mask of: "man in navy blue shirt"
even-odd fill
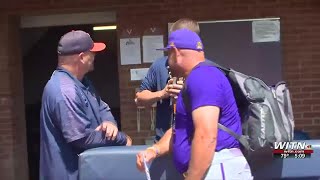
[[[130,146],[132,143],[130,138],[122,132],[118,131],[117,124],[107,104],[101,100],[90,81],[85,75],[94,69],[94,61],[95,53],[104,50],[106,46],[104,43],[94,43],[89,34],[83,31],[72,31],[67,33],[60,39],[58,47],[58,67],[53,73],[50,79],[45,86],[42,98],[42,105],[40,117],[40,129],[41,133],[40,152],[40,180],[74,180],[78,179],[78,154],[87,149],[104,146],[120,146],[125,145]]]
[[[173,117],[172,112],[173,112],[172,103],[170,100],[170,97],[175,97],[179,93],[183,86],[183,82],[179,81],[177,86],[173,86],[169,76],[168,62],[168,58],[169,57],[165,56],[154,61],[154,63],[150,67],[146,76],[142,82],[140,86],[140,91],[136,93],[136,104],[140,106],[150,106],[155,103],[157,103],[156,112],[156,134],[155,141],[159,141],[164,134],[171,126],[171,122]],[[186,28],[199,34],[200,32],[199,26],[197,22],[191,19],[185,18],[180,19],[173,24],[169,32],[179,29]]]
[[[157,102],[156,115],[156,133],[155,142],[159,141],[164,134],[171,126],[173,116],[172,114],[173,110],[172,106],[172,102],[170,102],[170,97],[176,97],[179,93],[183,86],[183,82],[178,80],[177,85],[172,85],[173,80],[170,80],[169,74],[168,63],[168,57],[166,56],[156,60],[150,67],[146,76],[142,82],[140,87],[140,91],[136,93],[136,104],[140,106],[149,106]],[[180,19],[173,24],[170,29],[170,32],[180,29],[186,28],[200,35],[200,28],[198,23],[194,20],[186,18],[182,18],[184,19]],[[174,78],[175,76],[173,73],[172,75]]]

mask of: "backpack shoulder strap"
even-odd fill
[[[198,64],[194,67],[193,67],[191,71],[196,68],[200,66],[213,66],[218,68],[219,69],[226,75],[232,70],[229,68],[224,67],[214,62],[214,61],[207,60],[203,62]]]
[[[219,123],[218,124],[218,128],[226,132],[235,138],[248,150],[250,150],[251,149],[248,141],[247,137],[243,135],[239,135],[225,126]],[[186,109],[190,112],[191,112],[191,100],[187,91],[187,87],[186,80],[184,86],[184,87],[182,91],[182,96],[184,105]]]
[[[222,66],[213,61],[208,60],[204,62],[206,62],[206,64],[217,67],[218,68],[226,72],[229,72],[230,70],[231,69]]]

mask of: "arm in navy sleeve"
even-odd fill
[[[140,86],[140,91],[147,90],[151,91],[152,92],[156,91],[157,89],[157,84],[156,69],[156,65],[154,62],[150,67],[145,78],[143,80]]]
[[[115,140],[109,140],[105,137],[105,133],[101,131],[92,131],[89,135],[85,137],[78,140],[76,140],[70,143],[78,150],[81,151],[83,151],[87,149],[99,147],[104,146],[117,146],[126,145],[127,141],[127,139],[126,134],[125,134],[122,132],[118,132]]]
[[[62,93],[63,98],[59,101],[56,104],[54,112],[55,114],[54,124],[61,130],[63,136],[66,140],[67,143],[71,143],[75,148],[87,149],[93,147],[107,146],[114,145],[126,145],[126,139],[124,134],[118,133],[119,134],[114,141],[110,141],[106,140],[105,136],[102,132],[98,132],[91,128],[91,121],[87,117],[85,113],[85,103],[82,103],[80,99],[73,88]]]
[[[100,114],[103,122],[104,121],[109,121],[113,123],[117,126],[117,123],[113,115],[112,114],[111,110],[108,104],[101,100],[101,98],[99,98],[100,100]]]
[[[158,90],[157,87],[158,82],[157,81],[157,74],[159,74],[159,65],[157,61],[155,61],[150,67],[146,76],[142,82],[140,86],[139,92],[136,93],[136,97],[135,101],[138,106],[147,106],[151,105],[160,100],[167,97],[166,94],[167,93],[163,90]]]
[[[111,110],[108,104],[104,102],[98,94],[93,85],[91,81],[86,77],[85,78],[85,83],[88,84],[89,88],[92,93],[96,95],[96,98],[98,102],[99,106],[100,118],[101,116],[102,121],[109,121],[113,123],[117,126],[117,123],[113,115],[112,114]]]

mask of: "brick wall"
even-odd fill
[[[281,1],[277,0],[269,1],[256,1],[252,0],[240,1],[235,0],[221,1],[198,1],[192,4],[190,0],[185,0],[184,3],[177,1],[165,1],[166,5],[163,3],[140,6],[133,8],[120,9],[118,16],[120,28],[131,24],[141,28],[147,28],[149,24],[162,27],[167,29],[167,22],[172,22],[181,17],[190,17],[199,20],[215,20],[277,17],[281,17],[281,33],[283,53],[283,59],[284,79],[288,84],[292,94],[293,106],[296,123],[296,129],[301,129],[307,131],[314,138],[320,137],[320,75],[320,71],[316,71],[320,65],[320,20],[320,3],[315,1]],[[134,88],[138,84],[129,82],[129,69],[133,67],[119,67],[120,69],[121,93],[124,98],[121,99],[122,122],[123,126],[126,130],[135,130],[135,112],[134,103],[128,98],[133,97]],[[141,137],[147,134],[144,132],[140,134],[132,133]],[[144,119],[147,120],[149,116]]]
[[[281,33],[283,53],[283,74],[291,90],[296,123],[296,128],[306,130],[315,138],[320,138],[320,71],[316,71],[320,68],[320,3],[316,0],[292,0],[288,1],[280,0],[226,0],[222,1],[214,0],[198,0],[196,4],[190,0],[178,1],[160,0],[156,1],[146,0],[128,1],[106,0],[80,0],[75,3],[73,1],[59,0],[42,1],[38,0],[11,0],[0,7],[0,11],[8,13],[0,15],[0,78],[1,82],[0,91],[0,166],[1,172],[2,179],[21,179],[17,175],[22,173],[21,177],[27,173],[17,166],[26,167],[24,128],[22,84],[21,79],[21,64],[15,52],[18,46],[18,36],[13,31],[17,25],[8,20],[8,14],[43,14],[57,12],[80,12],[98,10],[117,10],[117,20],[119,36],[121,31],[129,27],[135,27],[137,34],[142,35],[145,29],[151,26],[161,27],[165,31],[168,22],[172,22],[182,17],[188,17],[200,20],[214,20],[281,17]],[[150,124],[148,120],[150,117],[148,109],[143,114],[142,133],[136,133],[136,109],[133,101],[135,88],[139,86],[139,82],[129,82],[129,68],[147,67],[151,64],[130,66],[119,66],[122,128],[135,138],[135,144],[140,144],[145,136],[152,134],[149,130]]]
[[[302,129],[310,133],[313,138],[320,138],[320,111],[319,107],[320,103],[320,71],[319,73],[320,65],[320,39],[319,35],[320,25],[320,21],[316,20],[320,17],[319,9],[320,11],[320,3],[315,1],[306,1],[303,3],[299,1],[293,1],[293,3],[289,3],[281,8],[282,26],[283,53],[284,63],[283,63],[285,79],[288,83],[291,89],[296,126],[297,129]]]
[[[9,19],[2,15],[0,15],[0,26],[1,30],[0,37],[0,80],[1,84],[0,93],[0,170],[1,168],[0,179],[6,180],[7,179],[23,179],[28,176],[27,156],[26,147],[26,137],[25,139],[26,132],[24,116],[24,109],[22,77],[22,70],[19,52],[19,36],[17,27],[17,19],[13,17]]]

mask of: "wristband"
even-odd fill
[[[157,157],[160,155],[160,150],[154,146],[150,146],[152,147],[148,147],[147,150],[149,149],[154,151],[155,152]]]

